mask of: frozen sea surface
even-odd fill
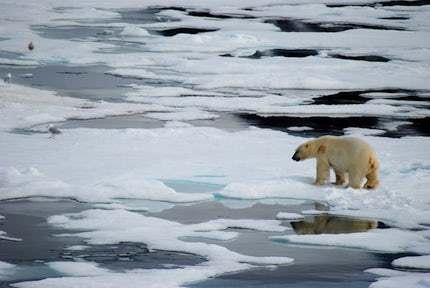
[[[384,287],[429,287],[430,201],[428,191],[430,175],[430,84],[430,6],[428,1],[321,0],[181,1],[44,1],[0,1],[0,249],[0,287]],[[290,159],[296,147],[308,138],[327,134],[360,136],[374,146],[381,161],[381,187],[373,191],[345,189],[329,185],[318,188],[311,185],[315,170],[313,162],[295,163]],[[27,49],[31,40],[34,50]]]

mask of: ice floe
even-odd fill
[[[427,137],[410,137],[395,139],[362,136],[374,146],[381,160],[381,187],[375,191],[344,189],[329,185],[317,188],[311,185],[315,174],[314,161],[295,163],[290,159],[295,149],[305,139],[280,132],[253,128],[235,132],[229,132],[207,127],[110,130],[88,129],[69,129],[53,140],[42,134],[26,135],[3,133],[0,148],[4,152],[0,198],[2,199],[33,196],[70,197],[86,201],[105,202],[114,198],[134,198],[178,202],[204,201],[213,199],[212,193],[178,193],[163,184],[159,179],[192,179],[197,175],[226,175],[221,178],[210,178],[211,183],[227,185],[214,192],[218,196],[241,199],[290,198],[315,200],[328,203],[331,207],[330,212],[360,217],[367,215],[396,226],[418,228],[422,224],[428,224],[429,214],[426,188],[429,184],[428,153],[421,148],[426,146]]]
[[[15,241],[22,241],[22,239],[8,236],[6,232],[5,231],[1,231],[0,229],[0,240]]]
[[[392,229],[376,229],[365,232],[342,234],[330,234],[308,235],[296,235],[274,236],[271,238],[276,241],[308,245],[333,246],[338,246],[342,247],[363,249],[383,253],[396,253],[407,252],[424,254],[425,253],[430,253],[429,239],[420,233],[416,232],[390,228]]]
[[[91,246],[85,245],[75,245],[67,247],[66,246],[65,250],[74,251],[82,251],[90,247]]]
[[[406,272],[395,270],[380,268],[376,268],[372,269],[367,269],[366,272],[378,275],[383,276],[369,286],[371,288],[407,288],[428,287],[430,284],[430,273]]]
[[[51,268],[61,273],[66,274],[72,276],[95,276],[107,274],[109,270],[98,267],[98,265],[94,263],[84,262],[83,261],[79,262],[64,262],[59,261],[57,262],[50,262],[46,264]]]
[[[295,131],[306,131],[313,130],[313,128],[305,126],[300,127],[296,127],[295,126],[291,127],[288,127],[288,130]]]
[[[1,194],[0,199],[23,198],[44,196],[50,198],[71,198],[82,201],[97,202],[101,202],[112,201],[116,198],[124,198],[154,200],[172,202],[189,202],[211,200],[213,195],[201,193],[178,193],[157,180],[151,180],[139,179],[136,175],[126,174],[94,183],[91,187],[73,185],[60,180],[48,177],[35,168],[31,168],[26,171],[20,171],[15,168],[12,167],[8,168],[0,168],[0,188]]]
[[[145,37],[150,36],[149,32],[145,29],[134,26],[125,26],[123,30],[120,34],[121,36],[136,37]]]
[[[103,244],[113,244],[125,241],[141,242],[146,244],[149,249],[157,249],[196,254],[204,257],[208,260],[196,266],[187,266],[177,269],[140,269],[128,270],[121,273],[105,270],[94,263],[80,262],[56,262],[47,264],[62,273],[70,276],[13,284],[17,287],[72,287],[78,285],[84,287],[99,287],[109,285],[113,287],[126,281],[130,287],[161,287],[179,287],[185,284],[203,280],[223,273],[241,271],[257,266],[275,265],[292,263],[292,259],[285,257],[256,257],[242,255],[231,251],[221,246],[199,242],[186,242],[180,239],[186,237],[213,237],[217,239],[223,239],[222,234],[229,236],[231,232],[221,231],[232,224],[236,227],[263,228],[261,224],[253,225],[250,219],[242,223],[241,220],[223,220],[217,223],[203,223],[195,225],[187,225],[122,210],[89,210],[76,214],[70,214],[54,216],[49,218],[49,223],[56,226],[71,230],[84,230],[88,231],[69,234],[83,238],[92,245]],[[160,279],[164,279],[161,285]],[[201,231],[202,227],[206,231]]]
[[[276,216],[277,219],[286,220],[300,220],[304,218],[304,216],[300,214],[296,213],[284,212],[279,212]]]
[[[424,255],[422,256],[414,256],[404,257],[393,260],[392,265],[396,267],[407,268],[429,269],[430,269],[430,255]]]
[[[16,267],[16,265],[1,261],[0,262],[0,280],[1,280],[7,277],[8,275],[13,274]]]
[[[0,100],[0,129],[5,130],[16,128],[26,128],[40,124],[64,121],[71,118],[76,119],[85,119],[98,118],[106,116],[136,114],[138,113],[173,110],[168,108],[157,105],[147,105],[120,103],[100,102],[92,102],[85,100],[75,98],[58,96],[55,92],[43,90],[12,84],[5,85],[0,84],[1,99]]]

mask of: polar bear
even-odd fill
[[[340,136],[341,137],[331,136],[323,136],[316,139],[308,141],[300,145],[295,152],[292,159],[296,161],[300,161],[312,158],[317,158],[317,164],[315,185],[323,185],[329,178],[331,167],[335,171],[336,179],[336,185],[345,185],[347,182],[347,173],[349,180],[349,186],[356,189],[361,188],[363,178],[368,179],[363,188],[370,189],[375,189],[379,184],[379,179],[378,175],[379,163],[375,152],[369,144],[359,138]]]

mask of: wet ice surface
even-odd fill
[[[0,15],[0,77],[5,78],[11,72],[11,85],[0,80],[0,143],[3,155],[0,172],[0,238],[0,286],[35,287],[135,286],[190,287],[369,287],[412,287],[428,285],[429,223],[428,202],[429,157],[428,153],[429,119],[430,5],[425,1],[272,1],[220,1],[213,2],[127,1],[81,2],[4,3]],[[382,160],[381,174],[383,187],[375,191],[352,191],[329,186],[316,189],[310,186],[315,164],[289,165],[292,150],[307,137],[326,135],[359,135],[375,146]],[[30,52],[26,49],[30,39],[36,48]],[[130,220],[134,227],[123,227]]]
[[[64,275],[47,264],[62,261],[67,263],[81,261],[98,263],[100,268],[104,268],[119,272],[140,268],[153,269],[161,268],[169,269],[206,262],[201,256],[172,251],[149,251],[144,243],[129,242],[101,245],[86,244],[78,237],[51,236],[69,232],[68,230],[50,227],[45,221],[46,217],[59,213],[79,212],[89,208],[87,204],[82,204],[71,201],[53,202],[32,202],[22,200],[14,202],[5,202],[0,205],[7,219],[4,226],[12,233],[20,234],[25,240],[21,243],[3,242],[0,251],[1,259],[8,263],[16,263],[18,268],[2,278],[2,286],[7,287],[8,283],[25,280],[35,280],[47,277],[58,277]],[[289,283],[295,287],[312,287],[318,283],[324,287],[331,287],[349,281],[353,287],[367,287],[372,280],[372,276],[361,271],[371,267],[386,267],[397,255],[381,255],[360,251],[315,249],[311,247],[291,247],[280,245],[267,239],[272,233],[231,228],[231,231],[237,231],[241,236],[231,242],[215,241],[213,243],[244,254],[258,256],[286,256],[295,258],[295,263],[275,270],[265,268],[230,276],[224,276],[219,279],[197,284],[189,287],[214,287],[218,285],[225,287],[240,285],[244,286],[251,285],[255,281],[264,281],[271,287],[277,287]],[[280,204],[257,204],[248,208],[228,208],[229,204],[221,202],[172,207],[161,212],[148,214],[188,225],[219,218],[238,219],[249,218],[267,220],[274,219],[276,213],[284,209],[291,211],[300,211],[313,207],[311,202],[302,204],[290,200]],[[82,244],[86,245],[81,249],[67,249]],[[288,228],[290,222],[286,221],[282,223]],[[187,241],[201,241],[201,239],[191,239]],[[201,188],[205,185],[196,183]],[[308,217],[309,222],[314,217]]]

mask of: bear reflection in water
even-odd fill
[[[306,220],[295,222],[291,222],[292,227],[297,234],[336,234],[345,233],[364,232],[370,229],[375,229],[378,225],[377,221],[372,220],[354,219],[344,217],[340,217],[328,215],[320,215],[313,217],[313,221]]]

